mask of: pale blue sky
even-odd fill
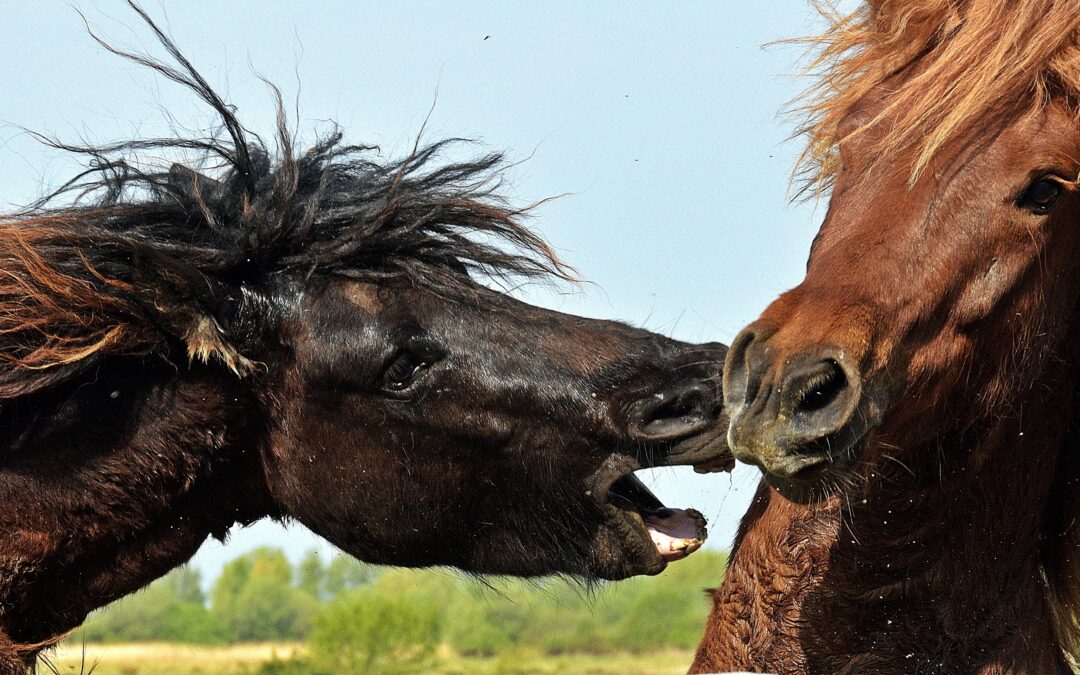
[[[793,78],[798,48],[762,44],[814,32],[819,22],[804,1],[647,3],[511,2],[144,2],[217,89],[234,103],[247,126],[270,136],[273,108],[257,73],[277,83],[291,100],[298,94],[302,137],[334,119],[352,142],[378,143],[389,156],[408,150],[434,102],[425,138],[460,136],[477,139],[519,161],[507,190],[520,204],[563,193],[568,195],[541,208],[534,224],[594,286],[528,292],[531,301],[567,312],[624,320],[689,341],[729,340],[777,294],[798,282],[821,209],[787,203],[788,177],[801,144],[786,141],[792,126],[777,113],[805,84]],[[72,174],[71,162],[17,131],[18,125],[72,140],[108,141],[168,132],[163,109],[182,127],[201,128],[213,120],[188,92],[105,52],[90,39],[73,7],[59,0],[6,4],[0,31],[0,121],[0,204],[24,204]],[[697,507],[711,520],[710,546],[727,548],[757,482],[757,471],[741,467],[732,475],[697,476],[689,469],[656,469],[648,480],[667,505]],[[294,560],[320,541],[301,527],[263,523],[234,533],[228,546],[208,542],[194,561],[211,578],[223,561],[264,542],[285,547]],[[145,28],[119,0],[75,1],[95,30],[116,44],[162,54]]]

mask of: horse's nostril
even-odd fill
[[[840,397],[846,389],[848,384],[847,376],[837,362],[831,359],[827,359],[820,364],[817,371],[810,374],[793,397],[793,407],[796,412],[811,413],[826,408]]]
[[[630,414],[630,430],[632,435],[639,439],[652,441],[673,440],[696,433],[709,426],[715,421],[719,407],[715,394],[707,383],[693,382],[660,392],[632,403]]]
[[[699,384],[679,391],[669,404],[661,406],[658,411],[658,416],[669,417],[678,417],[701,412],[704,408],[706,393],[705,388]]]
[[[861,390],[856,374],[851,373],[833,356],[819,355],[808,355],[803,358],[793,358],[781,386],[779,414],[785,428],[784,434],[793,445],[801,450],[811,450],[845,425],[850,419],[857,405]]]
[[[738,410],[728,412],[732,415],[728,436],[731,447],[737,459],[759,465],[768,475],[809,481],[830,470],[835,462],[844,460],[846,451],[861,437],[860,425],[869,419],[861,411],[863,386],[861,373],[845,358],[842,350],[822,344],[800,353],[786,354],[780,349],[770,349],[766,346],[755,351],[768,356],[759,359],[760,385],[756,387],[758,393]],[[751,346],[751,365],[754,350]]]

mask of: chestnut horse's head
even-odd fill
[[[1001,412],[1056,359],[1066,358],[1065,334],[1074,320],[1080,284],[1080,201],[1075,182],[1080,172],[1080,123],[1077,109],[1080,15],[1075,6],[1033,0],[1014,3],[873,3],[838,23],[825,39],[823,96],[810,105],[810,159],[818,161],[817,176],[832,193],[827,215],[812,248],[804,282],[780,297],[735,339],[726,363],[725,398],[730,417],[729,440],[736,457],[760,466],[774,487],[796,499],[814,498],[869,477],[883,461],[919,462],[900,450],[921,447],[948,433],[960,433]]]

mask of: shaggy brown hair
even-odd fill
[[[797,170],[809,192],[820,193],[829,189],[838,170],[839,123],[858,100],[905,69],[917,69],[889,94],[884,108],[851,134],[862,134],[889,119],[890,128],[876,141],[875,156],[893,156],[904,149],[916,151],[910,177],[913,183],[946,141],[979,126],[1002,128],[1000,123],[1037,110],[1053,99],[1065,102],[1080,117],[1080,4],[1070,0],[881,0],[865,3],[849,15],[839,14],[831,4],[817,0],[813,3],[830,24],[824,34],[798,41],[808,44],[813,55],[807,72],[816,80],[794,112],[802,121],[800,132],[808,139]]]

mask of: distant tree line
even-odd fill
[[[274,548],[259,548],[228,562],[213,584],[208,597],[203,591],[199,571],[184,565],[136,594],[127,597],[94,614],[76,634],[77,638],[92,642],[121,642],[162,641],[205,644],[217,644],[305,639],[310,635],[314,619],[326,603],[345,591],[371,583],[380,574],[380,568],[362,563],[349,556],[337,555],[328,564],[313,550],[294,569],[282,551]]]
[[[255,641],[307,640],[309,656],[304,662],[270,664],[265,673],[384,672],[423,665],[441,644],[463,655],[489,656],[520,648],[549,653],[647,652],[669,647],[693,648],[701,636],[708,607],[704,589],[719,584],[725,564],[725,554],[703,551],[675,564],[661,575],[589,588],[576,581],[560,579],[523,580],[499,578],[476,579],[446,570],[409,570],[371,566],[341,554],[327,563],[313,551],[294,568],[280,550],[262,547],[228,563],[205,596],[197,570],[182,567],[142,591],[95,613],[74,638],[89,641],[168,641],[209,644]]]

